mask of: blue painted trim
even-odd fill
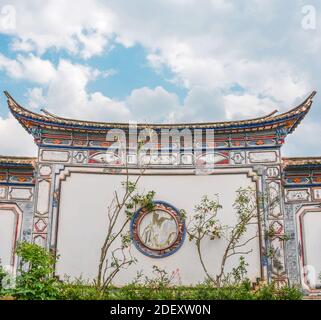
[[[286,184],[284,185],[285,189],[292,188],[297,188],[312,187],[320,187],[321,185],[321,184],[300,184],[302,185],[297,184],[293,185],[289,184]]]
[[[0,165],[0,167],[22,167],[31,168],[33,169],[34,167],[30,164],[9,163],[2,162]]]
[[[31,183],[29,184],[25,183],[19,184],[14,183],[0,182],[0,185],[9,186],[27,186],[25,187],[35,186],[35,183]]]
[[[146,256],[153,258],[163,258],[171,255],[178,251],[181,247],[185,240],[186,236],[186,228],[185,221],[183,221],[184,229],[182,239],[179,245],[173,250],[162,255],[156,256],[150,254],[141,249],[134,239],[134,229],[133,225],[135,221],[139,216],[140,212],[142,208],[139,208],[135,213],[131,221],[130,226],[130,233],[131,239],[135,246],[138,251],[139,251]],[[170,207],[174,209],[177,214],[181,217],[183,217],[182,216],[179,210],[174,206],[168,203],[168,202],[156,200],[152,202],[155,204],[163,204]]]

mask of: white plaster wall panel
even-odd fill
[[[22,212],[18,209],[16,205],[10,204],[0,204],[0,258],[2,266],[11,266],[13,271],[15,267],[15,258],[14,254],[15,250],[16,240],[19,239],[22,217]]]
[[[46,150],[41,150],[40,155],[41,153],[41,159],[42,161],[59,162],[69,162],[70,158],[70,152],[68,151],[47,150]]]
[[[10,187],[9,192],[9,199],[14,200],[32,200],[33,196],[33,193],[32,188],[26,188]]]
[[[86,174],[72,173],[62,184],[61,188],[57,247],[60,258],[57,264],[57,274],[62,275],[66,274],[76,277],[92,278],[96,276],[100,249],[104,238],[104,232],[107,226],[107,216],[106,209],[111,200],[115,185],[118,189],[126,176],[116,175]],[[224,209],[218,214],[223,224],[233,225],[236,221],[236,216],[233,209],[231,200],[235,197],[235,191],[242,186],[255,185],[245,174],[227,174],[229,175],[201,176],[179,176],[175,175],[169,176],[145,176],[141,178],[140,190],[148,191],[152,190],[156,191],[155,200],[163,200],[180,209],[186,209],[189,213],[189,218],[192,210],[204,194],[211,195],[220,194],[220,201]],[[170,272],[179,268],[182,282],[186,284],[195,284],[204,280],[205,276],[198,258],[194,244],[185,239],[183,246],[173,255],[158,259],[147,257],[132,247],[132,252],[138,260],[137,264],[120,273],[116,280],[116,284],[123,284],[131,281],[135,278],[137,271],[143,270],[145,275],[152,277],[152,266],[156,264]],[[218,271],[225,241],[221,239],[216,241],[205,241],[203,247],[206,263],[214,273]],[[249,243],[246,249],[253,249],[253,252],[245,257],[249,264],[248,275],[253,281],[260,276],[260,268],[259,241],[257,239]],[[253,236],[257,231],[256,223],[249,228],[248,235]],[[228,269],[238,264],[238,256],[230,260]]]
[[[305,265],[308,266],[312,266],[312,268],[308,268],[310,275],[308,275],[312,288],[313,286],[313,279],[318,287],[321,283],[319,276],[321,273],[321,256],[320,252],[321,244],[320,232],[321,228],[321,212],[314,211],[305,213],[303,217],[303,242]]]
[[[37,208],[36,212],[42,215],[48,213],[49,207],[49,200],[50,186],[50,182],[47,180],[41,180],[38,184],[38,189]]]
[[[0,255],[1,265],[5,266],[13,264],[12,263],[12,254],[14,241],[15,229],[15,217],[12,211],[10,210],[6,210],[0,209]]]

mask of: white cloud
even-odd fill
[[[28,134],[12,115],[9,115],[8,118],[0,118],[0,137],[1,155],[24,156],[36,156],[37,152],[36,150],[36,146],[31,135]]]
[[[56,68],[50,61],[42,59],[31,54],[25,56],[19,54],[16,60],[7,58],[0,53],[0,69],[4,70],[11,78],[30,81],[44,86],[40,87],[29,88],[27,95],[30,108],[38,108],[43,107],[55,113],[66,116],[94,120],[119,121],[129,117],[130,113],[123,102],[113,100],[99,92],[87,93],[87,85],[99,77],[105,78],[113,75],[116,71],[112,70],[100,71],[85,65],[72,63],[67,60],[61,59]]]
[[[133,90],[130,95],[126,100],[126,104],[136,121],[149,122],[169,122],[173,121],[176,113],[179,108],[179,102],[178,98],[176,94],[170,93],[161,87],[157,87],[154,89],[145,87]]]
[[[234,94],[230,94],[223,97],[226,114],[227,119],[239,119],[252,118],[264,115],[269,113],[275,110],[276,106],[275,107],[275,102],[267,98],[261,99],[254,95],[246,94],[238,95]]]
[[[221,94],[218,90],[213,89],[205,87],[193,87],[188,93],[188,94],[184,101],[184,106],[179,115],[180,120],[186,122],[191,121],[196,122],[205,121],[207,122],[223,120],[226,118],[225,110]]]
[[[58,65],[54,75],[49,83],[45,93],[40,97],[36,97],[36,102],[40,99],[43,103],[45,100],[45,108],[58,115],[76,118],[81,118],[90,120],[113,121],[120,121],[129,116],[129,112],[124,103],[113,100],[99,92],[87,93],[87,86],[89,82],[94,80],[101,74],[98,70],[78,64],[74,64],[66,60],[61,60]],[[30,97],[31,102],[33,97]]]
[[[47,60],[44,60],[31,54],[26,56],[18,55],[16,59],[10,59],[6,57],[0,53],[0,70],[4,70],[11,78],[18,79],[23,79],[42,84],[48,83],[51,79],[55,73],[55,69],[51,62]]]
[[[73,54],[79,54],[84,58],[88,58],[93,55],[102,53],[112,35],[113,15],[107,7],[102,5],[99,1],[84,0],[80,0],[76,3],[71,1],[55,0],[50,0],[45,2],[37,0],[27,2],[22,0],[14,0],[9,3],[14,6],[16,11],[16,29],[13,31],[8,29],[8,33],[18,36],[12,44],[12,49],[22,51],[26,51],[34,50],[39,53],[44,53],[47,49],[52,48],[57,50],[64,49]],[[5,1],[0,1],[0,5],[6,4]]]
[[[28,106],[33,109],[42,108],[46,104],[46,100],[44,97],[44,95],[43,88],[39,87],[33,87],[35,88],[28,89],[27,95],[28,97]]]

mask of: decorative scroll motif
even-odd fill
[[[194,160],[196,156],[192,153],[165,153],[163,152],[159,154],[148,154],[142,153],[137,156],[136,154],[127,154],[127,164],[129,165],[156,166],[186,165],[191,166],[195,163],[198,166],[202,166],[207,164],[214,165],[225,165],[229,164],[229,153],[227,152],[216,153],[216,152],[203,153],[197,156],[196,160]],[[103,152],[89,151],[89,157],[88,164],[105,164],[117,166],[125,164],[125,161],[123,161],[121,156],[117,154],[112,151]],[[79,152],[77,154],[77,158],[74,162],[78,163],[85,162],[86,156]],[[242,161],[244,163],[244,157]]]
[[[181,247],[185,237],[185,225],[184,220],[180,212],[173,206],[165,202],[155,201],[153,210],[150,211],[146,208],[142,208],[137,211],[134,216],[131,223],[131,237],[137,249],[142,253],[153,258],[158,258],[165,257],[174,253]]]
[[[121,165],[122,163],[120,157],[113,152],[90,152],[89,159],[89,163],[112,164],[115,165]]]
[[[219,165],[220,164],[228,164],[229,162],[228,153],[205,153],[196,158],[196,165],[200,165],[213,164]]]
[[[266,173],[269,178],[275,178],[279,176],[280,171],[278,167],[269,167],[268,169],[267,167]]]
[[[301,201],[309,201],[310,199],[310,194],[309,189],[294,189],[290,190],[287,190],[286,193],[286,199],[288,202]]]

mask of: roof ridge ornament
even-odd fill
[[[52,113],[51,113],[45,109],[43,108],[41,108],[40,111],[44,113],[46,115],[53,118],[59,118],[59,117],[55,115]]]

